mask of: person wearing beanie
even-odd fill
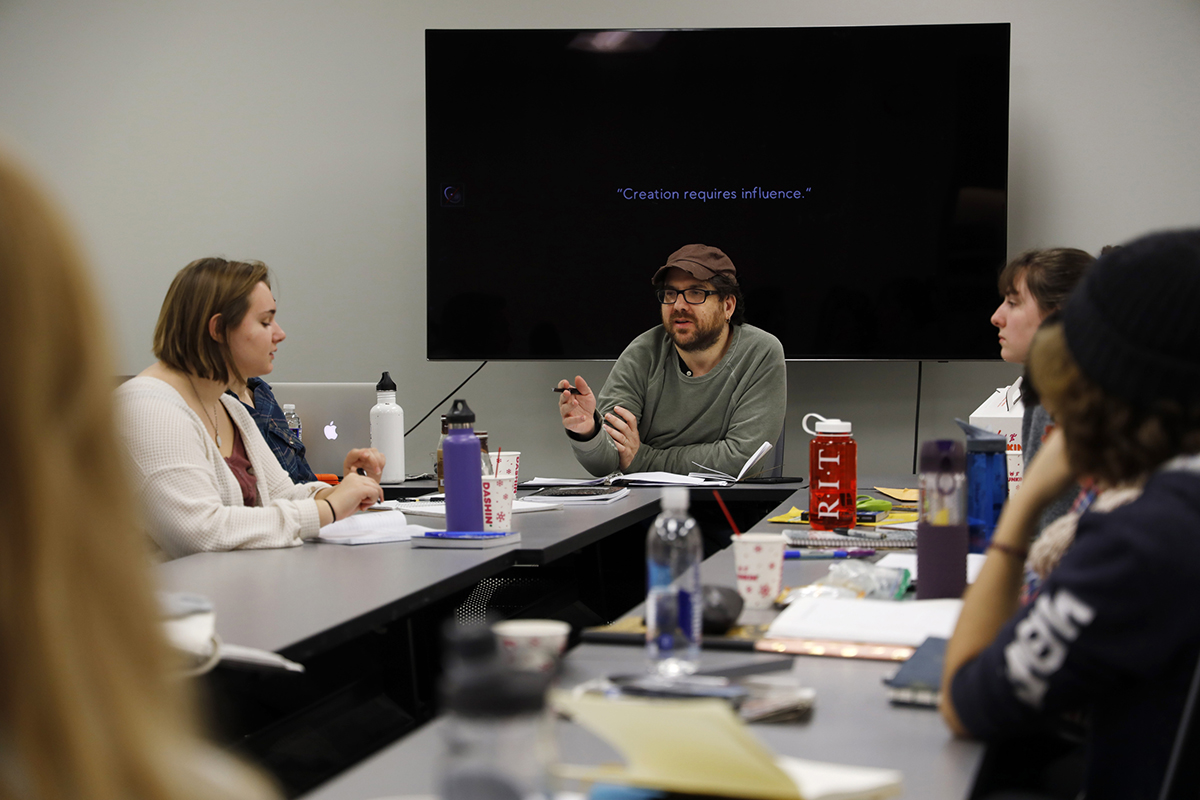
[[[744,322],[744,308],[736,270],[728,256],[716,247],[695,243],[678,249],[655,271],[652,282],[661,311],[661,325],[640,335],[621,354],[597,397],[582,376],[560,382],[559,414],[578,461],[593,475],[602,476],[617,472],[661,471],[684,474],[697,469],[697,463],[735,476],[764,442],[776,442],[783,429],[786,406],[786,372],[783,348],[776,337]]]
[[[1027,470],[1021,489],[1009,499],[996,529],[985,564],[968,592],[944,661],[941,713],[952,731],[990,741],[991,778],[1021,776],[1022,785],[1000,781],[976,787],[974,797],[993,791],[1047,791],[1051,775],[1057,783],[1053,796],[1075,796],[1081,788],[1088,800],[1157,798],[1169,779],[1175,792],[1200,792],[1196,737],[1179,736],[1181,730],[1199,723],[1184,715],[1194,704],[1193,680],[1200,675],[1200,616],[1191,613],[1200,576],[1200,314],[1200,229],[1150,234],[1102,256],[1064,306],[1061,321],[1040,330],[1030,353],[1031,378],[1059,425]],[[1074,543],[1047,577],[1035,602],[1022,608],[1018,600],[1024,563],[1040,512],[1065,487],[1085,477],[1102,487],[1141,483],[1142,493],[1126,504],[1090,509],[1079,518]],[[1064,785],[1071,757],[1037,767],[1030,754],[1063,753],[1064,744],[1029,745],[1035,733],[1059,728],[1066,717],[1084,720],[1078,784]],[[1176,741],[1188,743],[1176,758],[1181,770],[1169,770]],[[1022,753],[1005,764],[1005,754]]]

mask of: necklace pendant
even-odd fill
[[[216,443],[218,446],[219,449],[223,446],[222,439],[219,432],[217,432],[215,439]]]

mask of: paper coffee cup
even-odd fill
[[[498,463],[496,453],[489,453],[489,457],[494,474],[501,477],[509,477],[519,480],[519,468],[521,452],[517,451],[501,450]]]
[[[512,531],[513,502],[516,494],[516,479],[512,477],[482,476],[484,531]]]
[[[570,625],[563,621],[542,619],[516,619],[502,621],[491,625],[496,636],[502,661],[512,667],[522,670],[544,672],[552,671],[566,646],[570,631]]]
[[[771,607],[782,588],[782,569],[784,557],[784,539],[781,534],[769,533],[749,533],[733,537],[733,543],[738,591],[748,609],[761,609]]]

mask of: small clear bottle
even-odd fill
[[[444,492],[444,443],[448,433],[449,427],[447,416],[444,413],[441,417],[441,433],[437,444],[435,461],[436,465],[437,489],[438,492]]]
[[[700,528],[688,512],[689,500],[688,490],[683,487],[664,487],[662,494],[662,509],[648,532],[647,545],[646,653],[648,671],[668,680],[694,673],[699,663],[702,604],[700,573],[703,550]]]
[[[285,420],[290,431],[297,440],[302,441],[302,423],[298,414],[296,413],[294,404],[283,404],[282,408],[284,413]]]
[[[550,719],[545,700],[551,677],[544,673],[517,671],[498,662],[495,637],[485,625],[459,629],[453,621],[447,628],[446,672],[442,682],[442,705],[446,715],[444,734],[446,747],[437,788],[441,800],[544,800],[551,795],[547,768],[555,759]]]

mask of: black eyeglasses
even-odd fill
[[[674,304],[681,293],[688,304],[697,305],[705,303],[708,296],[721,294],[717,291],[694,288],[681,291],[674,289],[666,288],[657,290],[655,294],[660,303],[666,305]]]

